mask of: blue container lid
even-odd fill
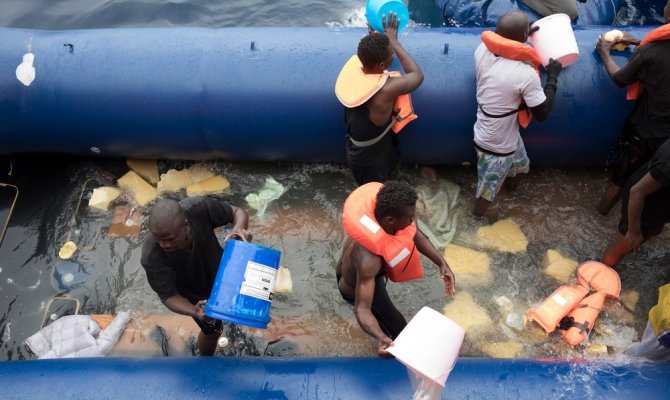
[[[383,32],[382,16],[385,15],[388,21],[388,15],[390,11],[396,13],[399,20],[399,24],[398,31],[401,31],[407,24],[409,20],[409,14],[406,4],[401,0],[368,0],[366,6],[366,17],[368,22],[375,31],[379,32]]]

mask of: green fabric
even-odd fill
[[[262,189],[257,193],[252,193],[246,196],[246,200],[250,207],[258,211],[257,215],[262,215],[270,202],[279,198],[286,190],[284,186],[271,177],[268,177]]]

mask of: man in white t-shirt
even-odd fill
[[[529,172],[529,161],[519,131],[518,113],[530,112],[535,119],[542,121],[548,116],[551,110],[556,89],[557,77],[563,66],[558,62],[552,59],[545,68],[547,72],[546,85],[542,88],[539,74],[535,67],[539,61],[539,57],[533,48],[524,44],[529,34],[529,22],[527,16],[520,12],[511,12],[499,18],[493,37],[497,54],[489,50],[485,41],[475,51],[478,108],[477,113],[477,120],[474,126],[474,142],[478,157],[478,181],[475,206],[473,212],[474,216],[482,216],[486,211],[507,178],[511,190],[517,187],[520,174]],[[525,61],[518,60],[527,57]]]

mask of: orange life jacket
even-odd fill
[[[398,77],[402,75],[396,71],[385,71],[381,74],[368,74],[364,73],[362,64],[357,55],[353,55],[343,67],[338,76],[335,87],[335,92],[338,99],[345,107],[352,108],[360,106],[366,102],[383,87],[389,77]],[[394,103],[392,119],[390,126],[394,133],[398,133],[410,122],[419,117],[414,112],[409,93],[397,97]]]
[[[539,70],[538,68],[541,63],[541,58],[535,49],[531,46],[514,40],[508,39],[491,31],[484,31],[481,35],[481,39],[489,51],[496,55],[507,59],[532,63],[532,64],[539,76]],[[532,119],[532,112],[527,108],[520,108],[517,114],[517,119],[520,125],[525,128],[529,125]],[[523,107],[523,99],[520,107]]]
[[[377,182],[371,182],[357,188],[349,195],[345,202],[342,217],[343,228],[350,237],[369,251],[374,254],[381,256],[385,260],[384,275],[396,283],[424,277],[419,253],[414,242],[417,227],[414,222],[406,228],[393,235],[386,233],[377,221],[374,215],[377,194],[383,185]]]
[[[562,286],[557,289],[537,307],[528,312],[528,318],[538,323],[548,333],[553,332],[559,325],[561,319],[573,309],[590,291],[581,285],[575,285],[573,286]]]
[[[653,30],[646,35],[643,39],[638,46],[638,48],[650,42],[666,40],[670,40],[670,24],[666,24],[662,26]],[[644,89],[640,81],[636,81],[630,85],[627,91],[627,100],[634,100],[638,98],[642,93]]]
[[[588,261],[581,264],[577,269],[577,275],[580,285],[570,286],[561,286],[541,304],[528,312],[528,318],[542,326],[547,333],[553,332],[557,326],[564,331],[562,335],[565,340],[574,345],[579,344],[586,340],[601,310],[607,295],[617,300],[620,294],[621,286],[620,279],[616,271],[604,264],[596,261]],[[590,289],[594,289],[595,293],[588,296]]]
[[[588,337],[602,308],[607,295],[602,292],[596,292],[581,300],[577,306],[560,322],[561,329],[565,329],[562,334],[563,339],[574,346],[578,345],[584,342]]]

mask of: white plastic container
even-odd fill
[[[393,354],[399,361],[412,370],[421,374],[443,387],[458,358],[459,353],[464,337],[464,330],[458,325],[442,314],[428,307],[423,307],[411,320],[405,328],[394,341],[394,345],[388,349],[389,353]]]
[[[551,58],[560,62],[564,68],[576,61],[579,57],[579,51],[569,16],[565,14],[559,13],[547,16],[533,23],[533,27],[540,26],[539,30],[530,35],[529,40],[540,56],[543,65],[546,66]]]

